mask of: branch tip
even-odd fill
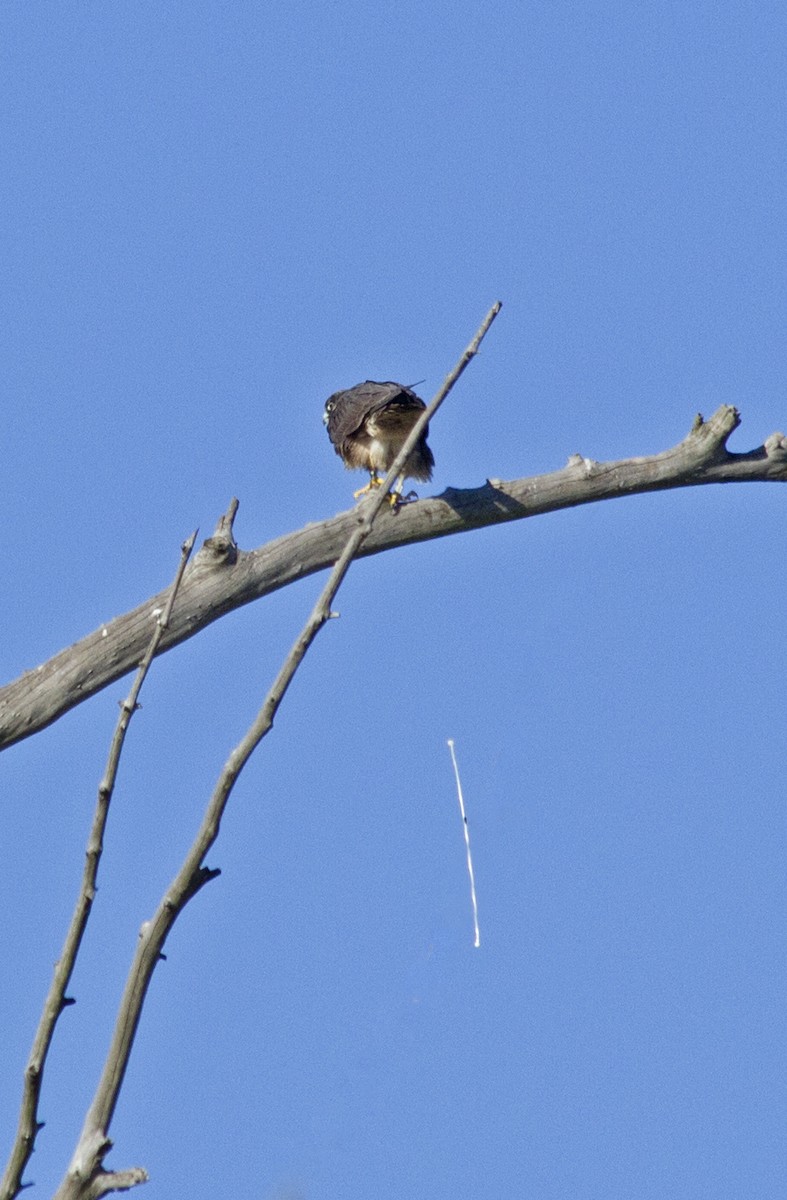
[[[767,438],[764,444],[766,455],[769,459],[784,461],[787,457],[787,437],[779,431],[776,431]]]
[[[699,465],[704,466],[711,464],[716,465],[729,459],[730,455],[726,448],[726,444],[731,434],[741,423],[740,412],[733,405],[721,405],[706,421],[700,413],[696,416],[689,434],[683,444],[693,444],[702,447]]]
[[[149,1176],[145,1168],[131,1168],[123,1171],[101,1172],[94,1177],[86,1194],[89,1200],[99,1200],[110,1192],[119,1191],[127,1191],[136,1186],[149,1180]]]
[[[233,530],[234,522],[239,506],[239,500],[233,496],[226,511],[219,519],[214,532],[214,537],[223,537],[233,539]]]

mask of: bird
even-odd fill
[[[323,420],[336,453],[348,469],[366,469],[370,475],[370,483],[353,494],[356,498],[380,486],[414,425],[427,406],[411,388],[392,381],[383,382],[367,380],[348,389],[333,393],[325,403]],[[435,459],[427,443],[428,424],[423,431],[397,480],[391,496],[394,507],[402,501],[402,487],[405,477],[426,482],[431,479]]]

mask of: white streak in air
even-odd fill
[[[467,862],[470,884],[474,926],[474,948],[480,947],[480,932],[478,920],[478,910],[471,853],[470,845],[469,832],[457,762],[454,750],[454,740],[450,737],[447,741],[452,761],[463,828],[467,854]]]

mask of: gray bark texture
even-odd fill
[[[758,449],[738,455],[726,450],[727,439],[741,421],[737,409],[724,405],[706,421],[697,416],[688,435],[675,447],[655,455],[599,463],[574,454],[563,469],[547,474],[510,481],[491,479],[479,488],[448,489],[439,496],[381,511],[358,556],[365,557],[415,543],[602,500],[653,491],[715,483],[787,482],[787,438],[775,432]],[[232,536],[235,500],[186,571],[171,620],[158,652],[166,652],[229,612],[334,564],[362,517],[368,496],[352,509],[279,538],[251,551],[239,551]],[[131,611],[112,620],[41,665],[0,689],[0,750],[33,734],[136,667],[145,653],[154,624],[168,597],[165,590]]]

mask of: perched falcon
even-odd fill
[[[326,402],[323,419],[332,444],[348,469],[366,469],[370,474],[369,485],[355,493],[356,497],[380,485],[416,421],[427,405],[409,388],[394,382],[379,382],[368,380],[349,389],[333,393]],[[428,425],[416,445],[395,485],[394,495],[400,498],[404,478],[426,481],[431,479],[434,458],[426,440],[428,433]]]

